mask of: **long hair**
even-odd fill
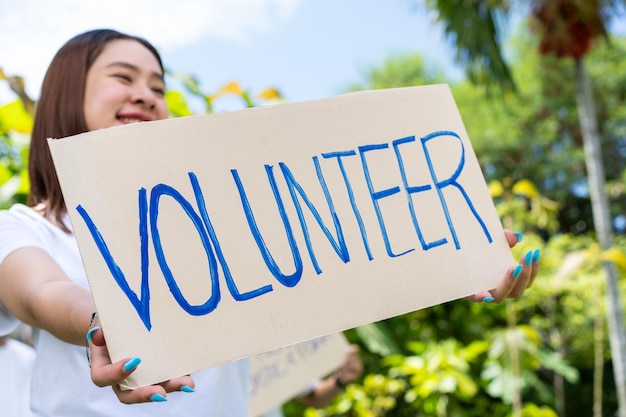
[[[65,203],[47,142],[47,138],[61,138],[78,134],[88,131],[84,113],[85,86],[87,73],[108,42],[121,39],[137,41],[147,48],[155,57],[163,71],[162,60],[156,48],[145,39],[108,29],[99,29],[80,34],[69,40],[56,54],[47,70],[42,86],[40,97],[37,103],[33,129],[31,137],[28,170],[30,182],[30,191],[27,204],[32,207],[43,203],[44,209],[43,214],[68,233],[69,231],[62,220],[66,210]]]

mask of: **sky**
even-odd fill
[[[434,64],[447,69],[452,77],[461,77],[461,72],[453,63],[451,50],[444,40],[441,31],[424,8],[409,0],[136,0],[54,0],[0,0],[0,66],[6,74],[24,76],[29,96],[37,98],[46,68],[56,52],[68,39],[86,30],[106,27],[145,37],[158,48],[168,69],[174,72],[196,76],[204,93],[214,93],[227,82],[236,81],[253,95],[269,87],[277,87],[287,101],[294,102],[328,97],[344,92],[349,84],[361,81],[366,70],[382,64],[386,58],[417,51]],[[217,109],[229,110],[241,104],[222,99],[222,103],[216,102]],[[0,101],[10,93],[5,82],[0,87]]]
[[[74,35],[94,28],[110,28],[145,37],[159,49],[167,68],[173,72],[198,77],[203,93],[212,94],[229,81],[236,81],[253,96],[270,87],[278,88],[286,100],[292,102],[329,97],[346,91],[349,85],[363,80],[366,71],[383,64],[385,59],[407,53],[420,53],[429,63],[445,70],[451,80],[461,79],[463,72],[454,62],[452,49],[444,39],[441,29],[422,4],[424,0],[103,0],[0,0],[0,66],[7,75],[24,76],[28,94],[36,100],[47,67],[57,50]],[[224,98],[216,102],[216,111],[241,108],[241,100]],[[14,97],[5,83],[0,83],[0,104]],[[617,22],[616,32],[626,35],[626,20],[623,15]],[[170,86],[180,89],[176,82],[170,82]]]

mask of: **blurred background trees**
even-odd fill
[[[540,277],[522,299],[494,305],[456,301],[353,329],[345,333],[352,342],[359,344],[366,369],[363,377],[344,391],[331,406],[323,410],[305,409],[295,401],[284,406],[287,416],[483,416],[548,417],[617,415],[620,405],[619,378],[615,378],[607,317],[605,266],[608,262],[618,274],[613,291],[622,296],[626,290],[626,135],[626,38],[613,37],[606,23],[624,9],[624,1],[573,0],[533,1],[520,11],[511,1],[426,0],[418,6],[432,8],[458,52],[458,59],[467,69],[467,79],[450,83],[445,68],[433,67],[418,54],[389,57],[346,87],[346,91],[398,87],[449,82],[505,228],[523,232],[524,240],[513,250],[516,258],[538,246],[542,251]],[[23,80],[0,71],[0,82],[8,82],[16,94],[13,102],[0,103],[0,206],[24,201],[29,188],[26,170],[28,135],[32,124],[33,100],[24,93]],[[590,186],[579,102],[579,80],[582,59],[594,100],[601,162],[605,183],[599,191],[606,199],[611,235],[610,248],[598,240],[591,198],[594,182]],[[242,108],[283,101],[276,88],[254,93],[233,82],[215,92],[205,93],[193,75],[177,74],[171,69],[167,77],[180,87],[166,92],[172,116],[192,115],[190,102],[201,103],[204,112],[214,112],[214,103],[226,96],[240,99]],[[558,22],[570,22],[583,37],[567,38],[568,49],[560,49],[554,38],[569,33]],[[510,14],[521,17],[506,37],[502,30]],[[573,19],[569,7],[578,7],[584,18]]]

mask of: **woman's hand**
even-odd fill
[[[139,388],[132,390],[122,390],[119,384],[133,372],[141,362],[139,357],[128,358],[112,364],[102,329],[97,325],[87,332],[88,347],[90,354],[91,377],[94,383],[100,387],[111,386],[120,401],[125,404],[130,404],[146,402],[162,402],[167,401],[167,393],[176,391],[193,392],[195,384],[191,376],[184,376],[172,379],[161,383]]]
[[[519,298],[524,294],[525,290],[531,287],[537,274],[539,268],[540,250],[528,251],[519,261],[518,265],[510,267],[498,287],[489,291],[483,291],[466,298],[472,301],[481,302],[500,302],[508,298]],[[510,247],[514,247],[522,238],[521,234],[505,230],[505,235]]]

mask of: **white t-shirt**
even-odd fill
[[[35,355],[33,348],[26,344],[10,338],[7,338],[4,345],[0,345],[0,416],[23,417],[32,417],[33,415],[30,410],[30,387]]]
[[[46,331],[41,330],[35,332],[35,346],[37,354],[34,366],[31,395],[31,407],[39,417],[167,417],[171,416],[248,417],[248,409],[250,389],[250,369],[248,360],[241,360],[193,374],[196,392],[192,393],[177,392],[168,394],[168,402],[127,405],[120,403],[110,387],[98,388],[91,380],[84,347],[68,344],[58,339]],[[48,252],[73,282],[89,289],[88,283],[74,236],[65,233],[32,209],[17,203],[9,211],[0,211],[0,265],[11,252],[24,247],[38,247]],[[0,302],[0,334],[5,334],[13,330],[18,323]],[[65,223],[70,226],[68,218]]]

